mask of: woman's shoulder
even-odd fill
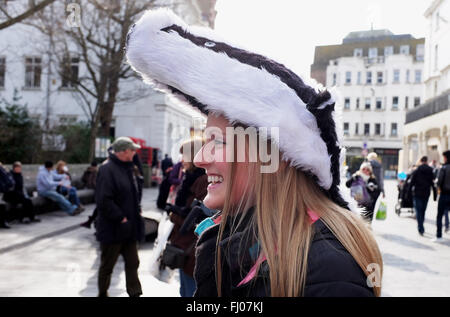
[[[329,230],[320,219],[314,225],[315,233],[308,257],[308,272],[306,281],[305,292],[305,296],[373,296],[373,291],[367,284],[367,278],[365,274],[353,257],[343,246],[330,230]]]

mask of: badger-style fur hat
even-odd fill
[[[206,113],[210,112],[221,113],[231,122],[240,122],[252,127],[279,127],[279,148],[282,153],[282,159],[312,176],[330,199],[346,208],[355,210],[354,201],[348,198],[344,199],[338,187],[343,154],[338,137],[334,117],[335,98],[327,90],[320,92],[305,84],[301,78],[283,65],[263,56],[228,43],[208,28],[189,26],[171,11],[167,9],[148,10],[128,32],[126,52],[128,63],[143,77],[144,81],[151,83],[158,89],[170,92]]]

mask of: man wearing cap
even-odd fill
[[[118,137],[112,145],[112,151],[107,162],[100,167],[98,172],[96,194],[96,202],[98,210],[97,239],[101,245],[101,262],[98,277],[99,298],[108,296],[107,291],[109,287],[112,272],[119,255],[123,256],[125,264],[126,284],[127,292],[130,297],[137,297],[143,294],[138,276],[139,261],[137,247],[137,243],[142,240],[144,234],[142,218],[140,214],[140,207],[138,183],[134,171],[133,157],[140,146],[136,144],[128,137]]]

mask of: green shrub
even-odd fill
[[[22,161],[24,163],[32,163],[37,151],[40,147],[40,141],[42,133],[38,122],[29,116],[26,106],[21,104],[17,89],[15,89],[12,102],[9,102],[3,98],[0,102],[0,161],[7,163],[11,163],[18,160]]]

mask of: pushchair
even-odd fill
[[[413,201],[412,189],[411,182],[411,174],[408,174],[406,178],[407,179],[400,179],[397,188],[398,186],[398,200],[395,206],[395,211],[398,216],[403,212],[414,214]]]

